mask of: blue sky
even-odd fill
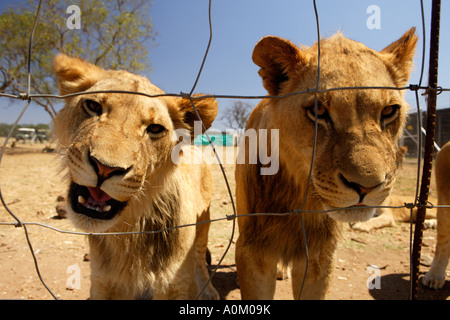
[[[259,39],[266,35],[274,35],[286,38],[297,44],[312,45],[317,39],[313,2],[308,0],[212,0],[213,41],[204,68],[196,88],[195,93],[202,93],[232,95],[265,95],[260,78],[257,73],[258,67],[254,65],[251,59],[252,50]],[[151,18],[157,35],[149,53],[153,71],[147,75],[155,85],[169,93],[190,92],[196,78],[209,38],[208,11],[208,0],[153,0]],[[340,29],[346,37],[362,42],[373,49],[380,50],[397,39],[412,26],[416,26],[420,38],[415,57],[415,68],[410,79],[410,83],[418,83],[422,56],[422,26],[419,0],[397,0],[393,1],[365,0],[316,0],[322,37],[330,36]],[[450,11],[450,1],[442,1],[441,15],[439,75],[439,86],[450,88],[450,58],[450,22],[447,18]],[[12,123],[17,118],[23,103],[0,97],[0,122]],[[33,104],[22,118],[21,123],[48,123],[51,119],[42,108]],[[369,29],[366,24],[371,14],[366,11],[370,5],[377,5],[380,9],[380,29]],[[424,0],[426,35],[426,62],[428,59],[429,34],[431,11],[431,0]],[[450,94],[446,92],[438,96],[438,107],[449,107]],[[223,110],[233,103],[234,99],[219,99],[219,110]],[[407,92],[405,97],[415,111],[415,101],[413,93]],[[0,11],[16,1],[2,0],[0,4]],[[225,128],[220,119],[221,111],[213,127],[219,129]],[[427,62],[422,84],[427,85]],[[257,105],[258,100],[245,100],[252,105]],[[421,97],[421,107],[426,108],[425,100]]]

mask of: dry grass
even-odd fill
[[[344,238],[338,247],[335,273],[328,297],[334,299],[403,299],[408,297],[408,284],[405,278],[409,271],[409,224],[400,224],[395,227],[381,229],[368,233],[357,232],[345,226]],[[67,219],[54,219],[57,196],[64,192],[64,184],[56,173],[58,166],[57,154],[41,153],[45,145],[36,145],[19,145],[13,151],[9,146],[0,167],[0,185],[7,204],[23,221],[38,222],[65,230],[75,230]],[[30,236],[42,275],[48,286],[62,299],[85,299],[89,297],[90,276],[89,263],[82,260],[88,250],[85,236],[66,235],[40,227],[29,226]],[[29,250],[24,237],[23,229],[10,226],[0,226],[0,299],[52,299],[39,282]],[[209,247],[212,255],[212,264],[217,265],[231,241],[231,245],[213,282],[220,292],[223,299],[240,299],[234,264],[234,244],[238,234],[237,225],[232,239],[234,220],[222,220],[211,223]],[[213,164],[214,191],[211,210],[211,219],[221,219],[233,213],[230,197],[219,165]],[[417,168],[414,159],[406,159],[401,170],[399,170],[395,193],[404,196],[408,202],[414,201]],[[383,290],[367,291],[366,281],[368,277],[366,270],[368,264],[378,265],[382,268]],[[66,282],[69,276],[67,267],[78,264],[81,274],[81,289],[73,290],[66,290]],[[426,230],[424,237],[424,246],[422,252],[424,256],[433,257],[436,230]],[[292,299],[289,280],[278,281],[276,299]],[[426,298],[435,299],[444,299],[450,296],[448,283],[442,291],[425,291]],[[234,175],[234,165],[225,163],[224,167],[234,199],[235,184]],[[4,209],[0,206],[0,222],[14,222]],[[435,203],[434,180],[431,187],[430,201]],[[422,267],[424,273],[427,267]]]

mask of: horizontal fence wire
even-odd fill
[[[229,95],[213,94],[193,96],[198,81],[200,77],[206,60],[213,36],[211,8],[211,0],[209,0],[209,8],[208,12],[209,22],[209,41],[198,73],[193,86],[189,93],[180,92],[180,93],[149,94],[142,92],[115,90],[106,90],[86,91],[63,95],[53,94],[34,94],[30,92],[32,44],[35,31],[41,8],[42,0],[40,0],[37,8],[34,22],[29,41],[28,58],[28,84],[26,93],[12,94],[0,93],[0,97],[21,100],[26,100],[25,106],[12,127],[6,139],[0,152],[0,167],[6,147],[19,121],[33,99],[40,98],[66,99],[82,95],[100,93],[141,95],[150,98],[155,98],[171,96],[189,99],[199,120],[201,120],[195,105],[196,100],[205,98],[228,99],[280,99],[303,94],[314,94],[316,112],[314,142],[308,182],[309,187],[314,163],[315,151],[317,140],[317,129],[318,125],[317,112],[318,105],[317,94],[334,91],[351,90],[408,90],[415,93],[417,113],[421,113],[418,90],[424,90],[426,95],[429,92],[441,93],[450,90],[450,88],[423,86],[422,82],[424,69],[425,45],[425,25],[423,1],[420,0],[420,8],[422,19],[422,37],[423,41],[421,70],[419,83],[403,87],[373,86],[338,87],[319,90],[320,76],[320,38],[319,17],[315,0],[313,0],[318,42],[318,65],[316,87],[283,95]],[[302,219],[302,213],[324,213],[342,210],[359,210],[354,207],[338,208],[327,210],[304,210],[305,200],[301,208],[283,213],[259,213],[239,214],[236,209],[234,200],[228,179],[218,154],[202,122],[203,128],[220,166],[231,202],[233,213],[221,218],[213,219],[199,223],[187,224],[159,230],[132,232],[104,232],[100,233],[69,231],[56,228],[42,223],[22,221],[8,206],[2,195],[2,190],[0,185],[0,199],[5,209],[16,222],[0,222],[2,226],[22,227],[26,236],[27,242],[32,255],[37,273],[41,282],[54,299],[58,299],[45,283],[41,276],[36,258],[28,235],[27,226],[37,226],[61,233],[86,236],[114,236],[138,234],[154,234],[186,227],[194,227],[200,224],[222,221],[232,221],[232,230],[228,244],[217,265],[211,273],[210,282],[230,249],[235,232],[235,222],[237,218],[243,217],[276,215],[281,216],[296,214]],[[435,205],[429,202],[425,203],[418,202],[418,197],[421,157],[422,136],[419,134],[418,145],[416,191],[414,202],[406,203],[402,206],[369,206],[365,208],[387,208],[396,209],[407,208],[411,210],[415,208],[450,208],[450,205]],[[308,266],[308,254],[307,239],[305,239],[305,250],[307,254],[305,276],[306,277]],[[421,117],[417,117],[418,127],[421,128]],[[303,290],[304,278],[299,295],[300,299]],[[412,235],[411,231],[410,236],[410,251],[411,253]],[[306,199],[308,191],[308,187],[304,195],[304,199]],[[412,230],[413,222],[411,217],[410,225]],[[304,228],[303,235],[307,236]]]
[[[436,91],[438,94],[443,92],[450,91],[450,88],[423,86],[415,84],[411,84],[408,86],[401,87],[379,86],[363,86],[341,87],[336,87],[324,89],[309,88],[301,91],[297,91],[282,95],[234,95],[212,94],[208,94],[192,96],[188,93],[181,92],[177,93],[149,94],[144,92],[120,90],[103,90],[83,91],[64,95],[52,94],[31,94],[21,93],[16,95],[3,93],[0,93],[0,97],[4,97],[21,100],[27,100],[35,98],[44,98],[65,99],[83,95],[104,93],[121,94],[128,94],[145,96],[149,98],[170,97],[168,96],[192,99],[193,101],[206,98],[229,99],[256,99],[260,100],[265,99],[280,99],[302,94],[310,94],[325,93],[334,91],[355,90],[396,90],[400,91],[404,90],[415,91],[421,90],[432,91]]]

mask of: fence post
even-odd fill
[[[427,204],[431,179],[431,173],[434,149],[435,130],[436,122],[436,106],[437,86],[438,64],[439,42],[440,8],[441,3],[440,0],[433,0],[432,5],[432,12],[430,38],[429,78],[427,93],[428,97],[427,104],[427,117],[426,138],[424,160],[419,199],[419,205],[416,219],[413,243],[412,260],[411,298],[416,301],[418,292],[419,270],[420,258],[424,224],[426,210],[425,205]]]

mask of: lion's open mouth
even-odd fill
[[[125,208],[127,202],[121,202],[112,198],[98,187],[85,187],[72,182],[69,192],[70,203],[73,211],[77,213],[82,214],[95,219],[109,220],[113,218]]]

